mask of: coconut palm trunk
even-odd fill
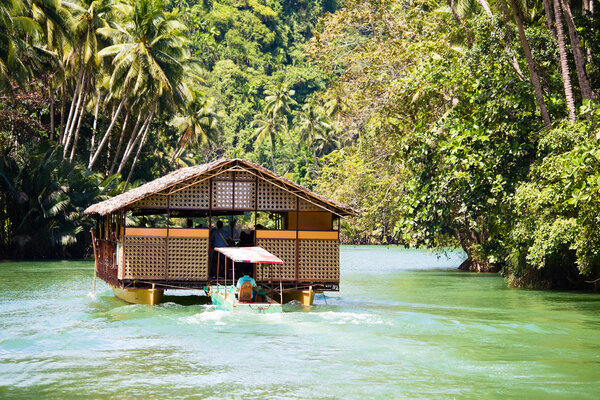
[[[124,95],[114,115],[110,124],[101,141],[98,145],[98,147],[88,165],[88,169],[92,169],[93,166],[97,160],[99,156],[104,145],[109,137],[126,99]]]
[[[62,141],[61,141],[64,146],[67,138],[67,134],[70,127],[73,116],[78,95],[79,95],[83,81],[84,68],[81,68],[78,80],[73,94],[73,98],[71,102],[69,113],[66,122],[62,136]]]
[[[86,107],[85,106],[87,99],[88,92],[87,87],[89,84],[89,80],[86,85],[86,89],[84,93],[83,106],[82,104],[81,110],[77,124],[70,156],[69,158],[69,162],[72,162],[75,154],[79,135],[81,123],[85,112]]]
[[[312,168],[309,162],[297,143],[295,141],[291,135],[287,126],[285,127],[284,128],[286,133],[288,137],[292,142],[304,160],[308,169],[310,170],[313,175],[315,175],[315,171]]]
[[[86,89],[89,83],[85,71],[84,71],[82,84],[81,84],[76,107],[72,117],[70,121],[67,121],[68,131],[64,144],[63,157],[66,157],[68,147],[69,147],[74,131],[76,124],[80,115],[78,114],[81,112],[80,108],[86,108],[82,104],[82,100],[86,95],[87,90]]]
[[[130,154],[131,150],[137,141],[139,123],[141,120],[142,111],[138,111],[138,117],[130,135],[130,138],[126,147],[123,154],[117,173],[120,173],[124,165],[124,159]],[[141,131],[145,128],[146,122],[148,118],[142,123]]]
[[[64,126],[65,124],[65,117],[66,97],[64,83],[61,88],[61,103],[60,120],[59,135],[58,142],[62,144]]]
[[[142,148],[145,143],[150,127],[150,122],[151,122],[154,111],[152,111],[149,120],[148,124],[147,124],[135,156],[129,173],[124,187],[123,191],[125,191],[130,181]]]
[[[551,121],[544,100],[543,93],[539,77],[536,71],[531,50],[525,32],[523,22],[521,18],[520,13],[515,0],[510,0],[510,2],[512,13],[518,28],[519,35],[526,59],[533,86],[536,99],[545,127],[550,129],[551,125]]]
[[[97,99],[95,107],[94,116],[94,120],[93,124],[91,141],[90,146],[90,152],[89,161],[91,161],[94,149],[95,143],[97,124],[99,105],[101,101],[101,90],[102,89],[98,88],[98,92]]]
[[[273,173],[277,174],[276,173],[276,166],[274,156],[274,139],[273,135],[270,135],[270,146],[272,163]]]
[[[553,13],[552,9],[551,0],[543,0],[543,7],[544,7],[547,24],[550,31],[555,42],[557,41],[557,37],[555,27],[554,29]]]
[[[52,86],[53,85],[49,84],[50,104],[50,140],[53,140],[54,136],[55,124],[55,114],[54,116],[55,110],[55,104],[54,95],[52,90]]]
[[[128,111],[127,111],[123,122],[122,127],[114,157],[109,170],[108,175],[112,175],[113,172],[116,165],[117,159],[120,153],[121,148],[127,125],[130,112]]]
[[[576,122],[576,116],[575,105],[568,63],[566,46],[561,13],[560,0],[553,0],[555,21],[556,21],[556,27],[560,61],[560,68],[569,116],[569,120],[572,122]]]
[[[570,39],[580,88],[583,99],[590,100],[594,99],[594,94],[592,90],[589,78],[586,70],[584,54],[580,46],[579,36],[575,26],[569,2],[568,0],[560,0],[569,34]]]
[[[117,171],[117,173],[121,173],[133,150],[139,141],[146,129],[149,125],[153,115],[152,112],[146,119],[139,130],[139,131],[135,132],[135,128],[131,135],[130,142],[127,147],[122,157],[121,162]]]

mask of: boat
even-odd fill
[[[229,307],[231,285],[235,285],[230,274],[227,281],[215,274],[214,233],[220,224],[228,224],[230,235],[227,249],[257,247],[278,258],[281,264],[253,263],[250,273],[258,285],[265,288],[270,299],[264,309],[274,311],[287,301],[296,300],[307,306],[312,304],[316,293],[339,291],[340,278],[339,261],[339,234],[341,219],[357,215],[352,208],[319,195],[250,161],[238,159],[221,159],[208,163],[179,169],[164,176],[88,207],[84,212],[95,217],[97,223],[91,231],[95,262],[95,275],[109,284],[118,298],[130,303],[158,305],[165,290],[198,290],[209,289],[208,293],[223,307]],[[245,234],[234,235],[236,219],[240,221]],[[235,308],[251,309],[256,306],[235,304]]]
[[[218,253],[223,254],[225,263],[224,268],[223,284],[219,284],[220,266],[220,257],[218,258],[217,275],[216,283],[208,288],[213,304],[219,309],[227,311],[242,312],[265,313],[278,313],[282,312],[283,298],[282,282],[279,280],[279,292],[280,302],[276,302],[269,294],[273,293],[277,290],[271,285],[270,287],[257,287],[254,290],[251,285],[246,289],[257,293],[256,294],[243,296],[244,285],[239,289],[236,278],[241,278],[242,274],[236,275],[235,265],[236,263],[272,265],[282,265],[284,261],[260,247],[253,246],[251,247],[226,247],[213,249]],[[231,280],[232,284],[228,285],[228,279],[227,275],[230,265],[232,273]]]

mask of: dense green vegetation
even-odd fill
[[[0,86],[0,145],[3,156],[0,172],[2,215],[0,257],[58,257],[82,255],[89,243],[87,230],[92,221],[80,215],[82,210],[101,196],[114,195],[130,185],[156,178],[178,167],[205,162],[223,156],[248,158],[266,165],[299,181],[312,169],[316,174],[317,158],[335,148],[336,134],[322,135],[334,129],[326,112],[308,100],[313,93],[326,87],[321,72],[305,64],[303,48],[320,16],[337,8],[335,1],[227,1],[215,2],[111,1],[8,0],[0,4]],[[28,201],[54,212],[36,211],[38,220],[33,219]],[[313,149],[298,151],[299,143],[318,143]],[[36,158],[51,160],[52,166],[37,166]],[[41,203],[69,198],[58,207]],[[50,168],[50,174],[39,174],[37,168]],[[39,236],[46,233],[53,235],[50,241]],[[89,186],[96,188],[94,193],[85,192]]]
[[[600,82],[600,6],[594,1],[546,0],[542,2],[434,0],[398,1],[322,0],[116,1],[5,0],[0,5],[0,128],[2,203],[0,257],[51,257],[82,254],[88,221],[80,211],[93,200],[122,191],[128,185],[152,179],[180,166],[204,162],[222,156],[248,158],[360,210],[361,216],[343,229],[346,242],[393,243],[432,248],[460,245],[469,256],[462,268],[481,271],[500,270],[517,286],[580,287],[596,285],[600,276],[600,207],[597,200],[600,187],[600,108],[597,99]]]
[[[309,48],[313,60],[337,78],[327,90],[345,99],[341,124],[357,140],[355,145],[328,155],[318,184],[326,193],[363,210],[361,222],[346,233],[355,239],[366,238],[437,248],[447,245],[460,245],[469,256],[462,268],[481,271],[500,269],[515,285],[553,287],[581,287],[594,284],[600,273],[598,241],[597,167],[600,154],[596,92],[599,87],[597,53],[598,16],[591,13],[589,3],[571,11],[567,2],[547,3],[547,14],[540,4],[450,2],[446,5],[429,2],[408,3],[391,1],[368,2],[348,1],[345,8],[327,18]]]

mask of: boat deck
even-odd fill
[[[247,312],[264,314],[269,313],[282,313],[282,305],[266,295],[267,302],[239,302],[236,295],[237,291],[236,286],[225,286],[219,285],[217,286],[210,286],[209,291],[213,305],[222,310],[238,312]]]

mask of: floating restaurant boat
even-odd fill
[[[230,299],[229,293],[243,274],[249,274],[279,308],[286,301],[297,300],[306,305],[312,304],[315,293],[339,290],[340,277],[339,258],[339,233],[340,219],[357,214],[352,208],[325,198],[252,162],[239,159],[223,159],[206,164],[184,168],[87,208],[84,213],[96,215],[96,225],[92,232],[95,260],[95,275],[111,285],[116,296],[130,303],[158,304],[165,289],[206,289],[217,302],[219,297]],[[241,249],[259,247],[282,262],[277,264],[259,260],[241,263],[237,254],[229,253],[229,263],[217,271],[221,258],[234,249]],[[215,238],[224,228],[229,234],[227,247],[210,248]],[[216,229],[223,221],[228,222],[228,227]],[[239,220],[240,228],[233,220]]]

